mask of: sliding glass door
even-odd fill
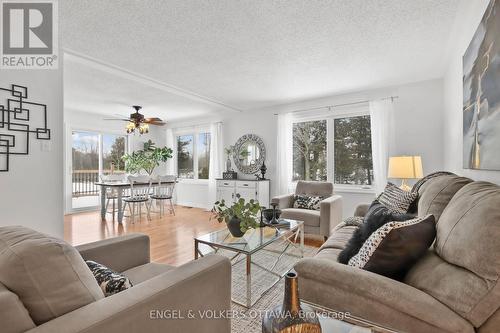
[[[120,135],[110,134],[88,131],[78,131],[76,130],[72,132],[72,209],[83,209],[91,207],[97,207],[99,204],[99,188],[94,184],[99,180],[101,175],[105,175],[113,173],[124,173],[124,164],[121,159],[127,150],[127,137]]]

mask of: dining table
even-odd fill
[[[101,208],[100,211],[102,220],[106,220],[106,198],[107,188],[115,190],[116,194],[118,215],[117,217],[118,223],[122,224],[124,212],[123,205],[123,199],[125,190],[130,189],[130,182],[126,181],[99,181],[94,184],[100,187],[100,204]],[[134,182],[134,187],[146,187],[150,185],[150,182],[139,183],[141,182]],[[162,184],[176,183],[176,181],[171,181],[169,182],[162,182]],[[155,186],[155,182],[151,183],[152,188]]]

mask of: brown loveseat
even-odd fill
[[[276,203],[282,211],[281,217],[296,220],[304,221],[305,233],[320,235],[326,238],[330,235],[331,228],[341,222],[342,218],[342,196],[334,194],[333,188],[333,184],[329,182],[307,181],[298,181],[294,194],[287,194],[276,197],[272,199],[272,203]],[[326,198],[320,202],[320,210],[313,210],[293,208],[294,200],[294,195],[320,196]]]
[[[418,215],[434,214],[437,222],[437,236],[434,244],[423,258],[416,263],[401,282],[363,270],[338,263],[336,258],[356,228],[342,223],[336,227],[331,236],[321,248],[314,258],[304,259],[295,265],[299,278],[300,295],[303,300],[335,310],[349,312],[353,315],[385,327],[404,332],[492,333],[500,331],[500,212],[500,187],[492,183],[474,181],[454,175],[442,175],[428,180],[419,188]],[[366,211],[367,206],[360,206],[356,213],[362,216]]]
[[[210,256],[176,267],[150,262],[149,238],[145,235],[133,234],[87,244],[74,248],[64,242],[23,227],[0,227],[0,333],[30,332],[34,333],[77,332],[95,333],[102,332],[206,332],[230,332],[230,319],[201,319],[202,311],[213,311],[217,313],[230,310],[231,302],[231,267],[228,259],[220,256]],[[125,275],[132,281],[134,287],[110,296],[105,297],[82,257],[87,260],[93,260]]]

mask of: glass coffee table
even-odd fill
[[[195,259],[210,253],[216,253],[223,249],[235,253],[230,259],[233,266],[246,259],[246,296],[243,302],[232,297],[233,302],[245,307],[249,308],[253,305],[287,273],[285,272],[276,272],[275,269],[283,256],[288,255],[297,256],[286,252],[291,246],[300,249],[300,257],[303,257],[304,245],[304,223],[301,221],[283,219],[279,221],[287,223],[278,227],[268,226],[248,230],[243,237],[233,237],[230,233],[228,229],[217,231],[195,238]],[[251,273],[252,266],[255,266],[275,276],[275,281],[256,298],[252,298]],[[269,269],[258,263],[252,261],[252,256],[260,251],[270,251],[279,254]],[[282,250],[278,251],[265,248],[278,241],[284,241],[286,244]],[[204,244],[208,251],[201,249],[200,244]]]

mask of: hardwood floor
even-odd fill
[[[72,245],[77,245],[127,234],[132,233],[143,233],[149,235],[151,242],[151,260],[177,266],[194,259],[194,237],[225,228],[225,224],[209,220],[210,213],[201,209],[176,206],[176,217],[168,214],[160,218],[158,214],[152,213],[152,220],[148,222],[144,215],[140,221],[136,220],[134,224],[130,223],[126,217],[122,225],[112,221],[112,217],[108,213],[106,222],[101,220],[99,211],[84,212],[66,215],[64,219],[64,239]],[[306,245],[319,247],[323,241],[306,237]]]

